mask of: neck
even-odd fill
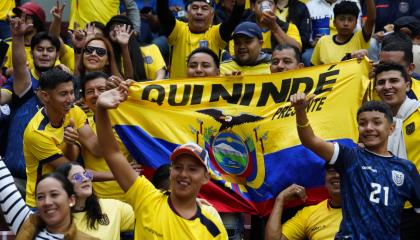
[[[191,218],[196,214],[197,210],[197,206],[196,197],[192,198],[186,198],[188,199],[182,198],[182,199],[177,197],[172,194],[171,193],[170,198],[173,205],[173,206],[179,215],[186,219],[190,219]]]
[[[331,197],[330,205],[333,207],[341,207],[341,197],[338,193],[338,195],[336,194],[332,194]]]
[[[336,41],[340,43],[343,43],[348,41],[352,36],[353,35],[343,35],[337,34],[336,37]]]
[[[278,8],[282,9],[286,7],[288,5],[289,1],[290,0],[278,0],[277,5]]]
[[[383,146],[381,146],[370,148],[366,148],[370,151],[379,155],[384,156],[391,156],[391,155],[388,150],[387,145],[387,143],[384,143]]]
[[[70,227],[71,223],[71,215],[69,214],[66,218],[57,225],[55,226],[46,226],[46,228],[49,232],[57,234],[62,234],[68,231]]]
[[[86,198],[77,198],[76,201],[76,203],[74,207],[72,208],[76,211],[83,211],[85,210],[86,202]]]
[[[48,119],[53,127],[60,127],[63,122],[65,116],[61,115],[63,114],[58,113],[51,109],[47,106],[45,106],[45,111],[48,118]]]
[[[393,116],[396,116],[399,110],[406,99],[404,101],[397,105],[391,106],[390,106]]]

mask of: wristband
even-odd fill
[[[305,124],[301,125],[297,123],[296,123],[298,128],[305,128],[309,126],[310,124],[310,123],[308,120]]]

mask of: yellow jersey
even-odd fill
[[[26,186],[26,204],[31,207],[36,207],[35,198],[35,186],[41,176],[54,170],[48,163],[49,163],[63,156],[63,152],[65,145],[63,138],[64,138],[64,128],[68,126],[70,118],[74,119],[75,127],[78,130],[86,124],[86,114],[79,107],[75,106],[64,117],[63,124],[59,127],[53,127],[50,123],[44,108],[41,108],[29,122],[25,130],[23,137],[23,147],[26,166],[27,183]]]
[[[226,44],[221,37],[219,32],[220,24],[210,27],[206,32],[197,34],[190,32],[189,28],[187,23],[177,20],[175,26],[168,38],[168,42],[171,47],[171,55],[170,60],[171,64],[170,73],[170,78],[178,78],[187,77],[186,68],[187,70],[187,58],[190,53],[197,48],[202,47],[206,47],[212,50],[219,56],[221,51],[225,48]]]
[[[318,65],[334,63],[340,62],[347,54],[351,54],[354,51],[362,49],[369,49],[369,41],[365,41],[363,34],[363,30],[358,30],[346,43],[337,43],[335,40],[336,35],[330,35],[322,36],[318,41],[315,47],[311,60],[312,65]]]
[[[86,212],[81,212],[73,213],[73,220],[78,230],[79,230],[93,237],[96,237],[103,240],[120,240],[120,232],[134,231],[134,226],[135,220],[134,213],[132,207],[128,204],[118,200],[112,199],[99,199],[99,203],[104,217],[100,220],[99,220],[97,226],[96,224],[97,229],[88,228],[88,225]]]
[[[161,70],[162,69],[166,69],[166,65],[164,60],[158,47],[154,44],[149,44],[151,45],[140,47],[143,58],[146,75],[148,80],[155,80],[157,76],[157,71]]]
[[[0,3],[0,20],[6,20],[8,15],[13,15],[12,12],[12,10],[15,6],[15,0],[1,0]]]
[[[328,204],[328,200],[325,200],[316,205],[305,207],[297,213],[294,217],[290,219],[283,225],[282,230],[283,235],[287,237],[287,239],[293,239],[326,240],[333,240],[335,236],[339,229],[340,224],[342,219],[342,208],[333,208]]]
[[[271,74],[270,67],[271,64],[270,61],[264,61],[256,65],[252,66],[241,66],[237,64],[237,62],[232,59],[233,60],[228,60],[221,63],[220,68],[220,72],[221,76],[228,76],[232,75],[232,71],[233,72],[241,71],[241,75],[260,75]]]
[[[140,176],[126,193],[126,199],[133,208],[136,217],[135,234],[135,239],[141,240],[145,239],[152,240],[162,239],[171,240],[181,239],[220,240],[224,240],[228,239],[227,233],[222,223],[204,208],[198,206],[196,216],[190,219],[186,219],[178,215],[172,205],[168,193],[156,189],[144,176]]]
[[[74,23],[76,22],[80,28],[84,28],[86,24],[93,21],[97,21],[103,23],[104,25],[114,16],[119,14],[120,0],[102,0],[99,2],[96,0],[73,0],[71,4],[70,13],[69,29],[73,29]]]

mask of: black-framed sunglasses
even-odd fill
[[[107,50],[104,48],[91,46],[87,46],[84,48],[84,52],[89,55],[93,54],[93,52],[97,52],[95,53],[100,57],[102,57],[107,54]]]
[[[81,173],[76,173],[72,175],[72,179],[79,183],[83,183],[85,177],[88,180],[92,180],[93,178],[93,173],[91,171],[87,170],[85,172]]]

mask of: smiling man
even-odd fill
[[[171,46],[171,51],[170,62],[172,67],[170,69],[170,78],[185,77],[187,76],[186,70],[187,66],[186,60],[188,55],[195,49],[201,47],[205,47],[209,48],[219,56],[221,51],[225,48],[226,44],[230,39],[232,32],[240,20],[244,9],[244,0],[238,0],[230,18],[224,23],[216,25],[211,25],[214,15],[214,8],[215,2],[212,0],[189,0],[187,3],[188,23],[177,20],[172,14],[168,6],[168,0],[157,0],[157,11],[164,35],[168,36],[168,41]]]
[[[261,51],[263,40],[261,28],[255,23],[251,22],[243,22],[236,27],[233,34],[235,56],[231,60],[223,61],[220,67],[221,75],[247,75],[270,74],[270,55]]]

